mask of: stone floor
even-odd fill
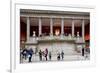
[[[75,55],[71,54],[73,55],[64,55],[64,59],[62,60],[63,59],[59,60],[60,61],[76,61],[85,60],[89,60],[90,59],[90,55],[89,54],[85,54],[83,57],[81,54],[73,54]],[[54,55],[52,57],[50,61],[48,57],[48,60],[46,61],[44,57],[42,57],[42,61],[39,60],[39,56],[37,55],[33,55],[32,58],[32,63],[37,62],[50,62],[54,61],[58,61],[57,59],[57,57],[58,56]],[[21,59],[20,62],[21,63],[28,63],[28,57],[25,61],[25,59]]]

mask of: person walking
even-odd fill
[[[40,49],[39,54],[39,58],[41,62],[42,60],[42,53]]]
[[[51,52],[49,52],[49,60],[51,60]]]
[[[31,47],[28,51],[29,62],[31,62],[32,57],[33,53],[33,51]]]
[[[64,52],[62,50],[61,55],[63,61],[64,56]]]

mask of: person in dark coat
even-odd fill
[[[48,49],[46,47],[45,51],[48,56]]]
[[[82,48],[82,56],[84,56],[84,48]]]
[[[30,63],[32,58],[33,52],[32,48],[28,50],[29,60]]]
[[[60,60],[60,53],[58,53],[57,56],[57,60]]]
[[[48,53],[48,49],[46,47],[45,52],[45,56],[47,62],[48,58],[47,60]]]
[[[63,61],[64,56],[64,52],[62,50],[61,55]]]
[[[47,54],[45,52],[45,56],[46,62],[48,59],[47,58]]]
[[[51,60],[51,52],[49,52],[49,60]]]
[[[41,62],[42,60],[42,51],[40,49],[39,54],[39,58]]]

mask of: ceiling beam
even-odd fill
[[[72,19],[90,19],[90,17],[86,16],[69,16],[65,15],[67,16],[55,15],[40,15],[28,14],[21,14],[20,17],[37,17],[50,18],[59,18]]]

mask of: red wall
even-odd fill
[[[27,30],[26,32],[27,28],[26,30],[26,24],[24,22],[20,22],[21,26],[20,24],[20,33],[21,31],[20,36],[20,40],[25,40],[26,42],[26,34]],[[85,25],[85,40],[90,40],[90,34],[89,36],[90,32],[90,26],[89,23],[86,27]],[[38,32],[39,34],[38,29],[39,29],[38,26],[33,26],[35,27],[31,26],[30,29],[31,27],[30,32],[30,36],[34,35],[33,34],[33,31],[37,31],[36,34],[38,37]],[[42,30],[43,28],[42,33],[46,33],[45,32],[49,34],[50,32],[50,27],[48,26],[42,26]],[[78,27],[75,27],[75,35],[77,35],[77,31],[80,31],[79,35],[80,34],[81,37],[82,35],[81,31],[82,33],[82,28]],[[64,27],[67,29],[64,29],[64,32],[68,34],[71,33],[71,27]],[[53,32],[54,34],[56,29],[60,29],[60,34],[61,32],[61,27],[60,26],[56,26],[56,28],[54,25],[53,30]]]
[[[21,31],[20,36],[20,40],[25,40],[26,42],[26,24],[24,22],[20,22],[21,26],[20,24],[20,33]]]

